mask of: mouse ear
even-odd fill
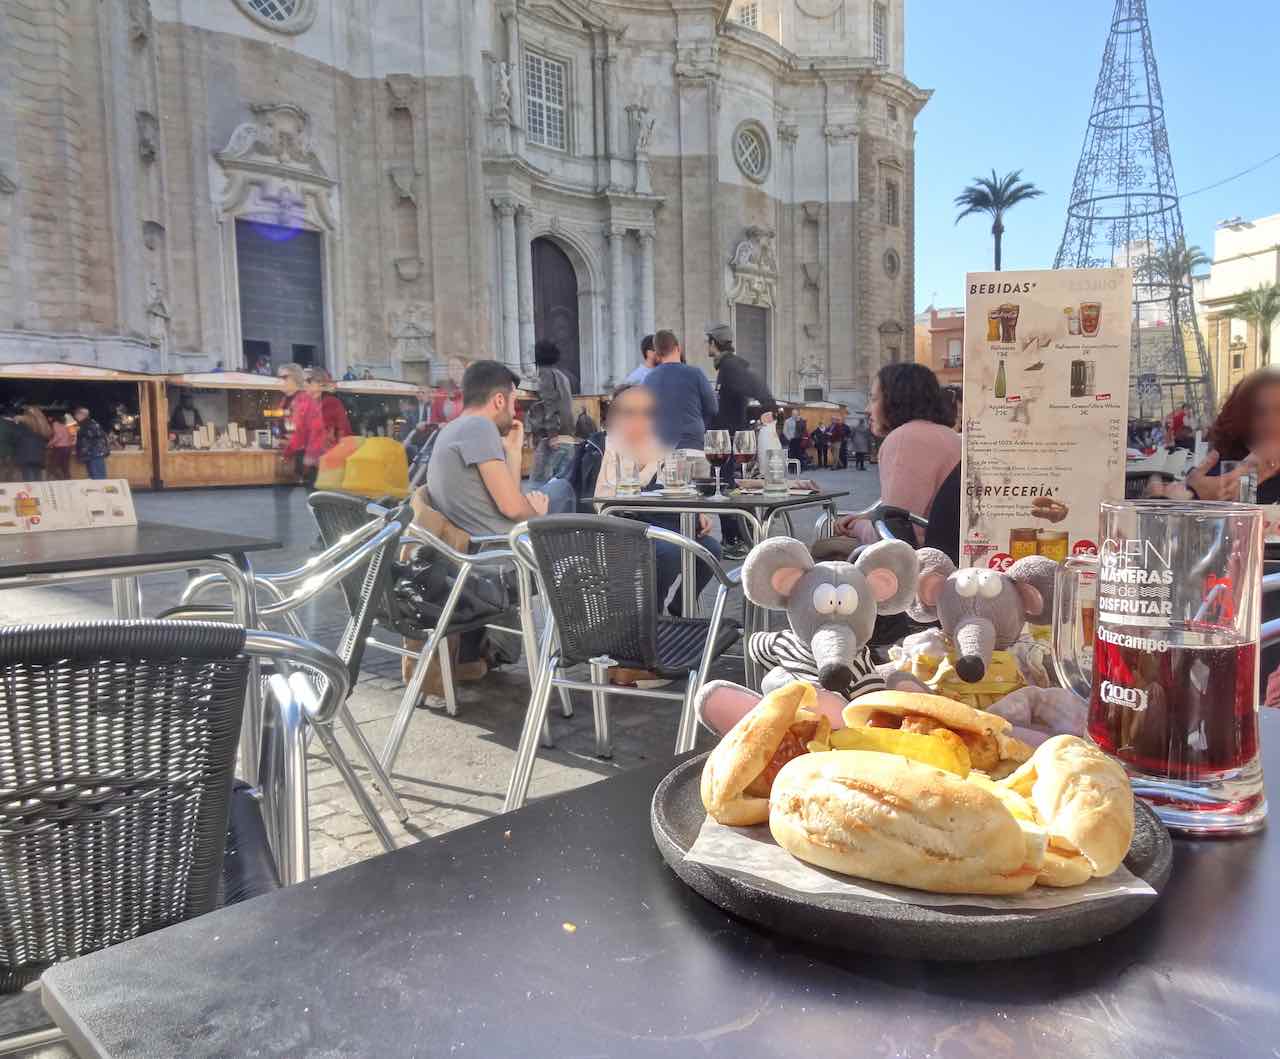
[[[743,565],[742,578],[744,593],[751,602],[770,609],[785,609],[796,582],[815,565],[807,546],[795,538],[779,537],[767,539],[754,547],[748,555]]]
[[[950,557],[936,548],[922,548],[916,553],[919,571],[915,598],[907,609],[910,617],[917,622],[930,623],[938,620],[937,603],[946,580],[956,569]]]
[[[1034,625],[1047,625],[1052,619],[1056,580],[1059,567],[1057,563],[1045,556],[1025,556],[1010,566],[1006,573],[1017,588],[1027,622]]]
[[[919,569],[915,549],[905,541],[889,540],[878,542],[862,550],[853,565],[866,579],[876,599],[880,614],[895,614],[904,611],[914,596]]]

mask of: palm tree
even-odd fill
[[[1152,286],[1167,286],[1168,292],[1171,327],[1181,330],[1180,312],[1181,298],[1184,292],[1190,293],[1192,275],[1196,269],[1213,263],[1211,259],[1198,245],[1187,246],[1183,237],[1178,237],[1173,243],[1149,255],[1138,264],[1137,271]]]
[[[1044,193],[1033,184],[1021,180],[1021,170],[1016,170],[1000,178],[993,169],[990,177],[978,177],[955,198],[955,206],[963,207],[956,219],[956,223],[971,214],[983,212],[988,213],[992,219],[991,229],[994,241],[994,266],[996,271],[1001,271],[1002,239],[1005,230],[1003,220],[1006,212],[1020,202],[1040,196]]]
[[[1271,332],[1276,321],[1280,316],[1280,284],[1273,283],[1261,285],[1237,297],[1226,312],[1231,317],[1245,320],[1255,325],[1257,331],[1260,366],[1267,366],[1270,362],[1270,346]]]

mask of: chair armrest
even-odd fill
[[[729,590],[740,585],[740,578],[732,579],[712,553],[702,545],[677,533],[649,525],[645,533],[650,540],[661,540],[672,544],[685,551],[693,552],[694,556],[709,566],[720,584]]]
[[[270,660],[286,679],[310,720],[318,724],[325,724],[331,721],[348,694],[350,683],[347,667],[334,652],[311,641],[283,634],[261,630],[246,630],[245,652],[255,657]],[[291,670],[300,666],[306,668],[323,678],[323,688],[318,703],[312,696],[300,694]]]
[[[871,522],[882,539],[890,540],[897,539],[888,529],[887,524],[889,520],[894,519],[908,522],[912,525],[922,528],[928,528],[928,520],[904,508],[884,504],[878,500],[874,505],[859,511],[837,511],[834,516],[824,511],[815,522],[816,540],[828,539],[835,536],[835,519],[847,517]]]

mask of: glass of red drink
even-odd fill
[[[1258,648],[1263,548],[1261,508],[1242,504],[1130,500],[1102,503],[1098,556],[1074,556],[1059,570],[1053,629],[1055,662],[1062,683],[1089,700],[1088,735],[1100,748],[1119,759],[1129,772],[1136,794],[1148,800],[1170,829],[1192,834],[1241,833],[1260,829],[1266,815],[1258,737]],[[1096,590],[1092,638],[1081,637],[1080,579],[1092,579]]]

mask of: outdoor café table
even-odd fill
[[[142,575],[198,569],[221,573],[228,579],[238,620],[248,628],[257,625],[252,566],[247,553],[279,548],[280,541],[199,528],[142,521],[135,526],[98,528],[0,536],[0,590],[55,586],[84,581],[110,579],[116,615],[123,619],[142,617],[142,601],[139,579]],[[258,681],[251,680],[242,730],[240,775],[248,782],[256,783],[261,730],[261,705]]]
[[[696,539],[698,515],[738,515],[744,520],[752,546],[771,535],[775,519],[803,509],[815,507],[825,508],[833,517],[838,513],[834,501],[849,494],[845,491],[799,492],[777,497],[734,490],[722,496],[670,496],[657,491],[625,496],[600,496],[588,498],[599,514],[617,513],[634,514],[678,514],[680,519],[680,534],[690,539]],[[691,553],[681,552],[681,613],[686,617],[697,616],[696,576],[696,559]],[[766,621],[750,603],[744,604],[744,643],[758,622]],[[747,684],[757,687],[760,675],[743,652]]]
[[[1280,934],[1275,911],[1280,885],[1280,838],[1274,826],[1253,837],[1176,842],[1171,880],[1154,908],[1125,930],[1088,947],[1023,960],[977,964],[938,964],[841,953],[772,935],[726,914],[690,890],[666,867],[650,835],[650,798],[669,761],[571,792],[53,968],[43,978],[43,1003],[82,1057],[122,1059],[250,1055],[558,1057],[973,1057],[1270,1057],[1280,1038]],[[1263,710],[1263,741],[1272,805],[1280,794],[1280,711]]]

